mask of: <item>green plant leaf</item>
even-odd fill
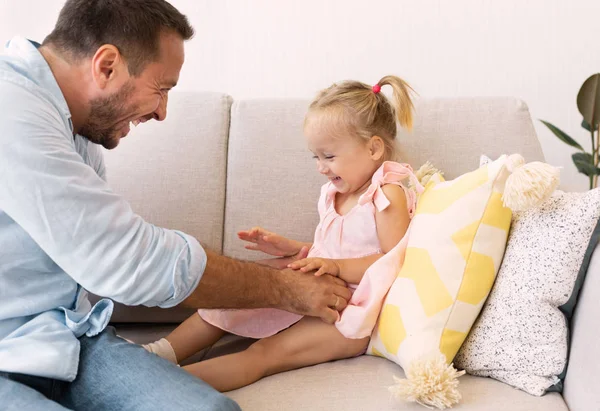
[[[593,157],[590,153],[585,152],[581,153],[576,153],[572,155],[573,161],[579,172],[584,174],[587,176],[600,175],[600,169],[594,165]]]
[[[582,85],[577,97],[577,106],[585,121],[591,125],[595,125],[599,123],[600,119],[600,73],[596,73],[588,78]]]
[[[583,118],[581,125],[583,128],[590,132],[592,131],[590,124],[584,119]],[[594,131],[598,130],[598,124],[596,124],[594,130]]]
[[[543,124],[547,126],[559,139],[565,143],[582,151],[584,151],[584,150],[580,144],[576,142],[576,141],[561,130],[553,125],[543,120],[540,120]]]

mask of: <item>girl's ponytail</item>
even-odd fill
[[[400,125],[408,130],[412,129],[413,121],[413,112],[414,108],[410,94],[415,91],[403,80],[397,76],[389,75],[382,78],[377,84],[380,88],[385,85],[390,85],[393,89],[393,100],[396,117]]]

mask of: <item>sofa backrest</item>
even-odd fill
[[[239,230],[260,226],[288,237],[304,241],[311,241],[318,221],[317,201],[324,178],[317,173],[311,153],[306,146],[303,137],[303,119],[309,102],[304,100],[243,100],[233,102],[229,141],[224,236],[223,250],[226,255],[247,259],[265,258],[261,253],[244,250],[244,244],[236,237]]]
[[[259,225],[283,235],[310,242],[318,222],[317,203],[320,187],[326,180],[318,174],[312,155],[306,147],[302,132],[303,119],[309,104],[309,100],[242,100],[233,102],[229,138],[226,206],[223,250],[225,254],[239,258],[251,259],[265,258],[258,253],[246,250],[236,235],[237,231]],[[543,160],[543,155],[526,104],[515,98],[459,98],[455,99],[419,99],[415,106],[415,124],[412,132],[401,130],[397,137],[403,162],[407,162],[416,169],[428,160],[445,172],[446,178],[450,179],[478,167],[481,153],[494,158],[506,153],[521,153],[527,161]]]
[[[135,128],[127,138],[123,139],[117,149],[106,151],[104,155],[109,183],[112,189],[125,196],[137,213],[155,225],[184,231],[193,236],[212,249],[221,252],[222,248],[227,158],[227,149],[230,118],[231,98],[221,93],[172,93],[169,102],[167,120],[163,122],[152,121]]]
[[[304,117],[309,101],[286,99],[233,101],[224,94],[186,92],[171,94],[167,121],[151,122],[134,129],[118,148],[105,153],[108,180],[113,190],[126,198],[136,212],[148,221],[159,226],[181,230],[193,235],[209,248],[237,258],[254,259],[263,257],[258,253],[245,250],[241,241],[237,239],[237,231],[259,225],[295,239],[311,241],[318,219],[316,203],[324,178],[317,173],[312,155],[305,145],[302,131]],[[514,98],[468,98],[464,99],[421,99],[416,102],[415,129],[410,133],[401,130],[398,137],[404,160],[416,168],[429,159],[451,178],[477,167],[481,153],[493,158],[505,153],[520,152],[529,161],[542,159],[543,155],[532,125],[528,109],[524,103]],[[192,312],[182,308],[165,310],[156,308],[126,307],[117,304],[112,322],[180,322]]]

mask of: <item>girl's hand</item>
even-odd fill
[[[288,239],[259,227],[255,227],[249,230],[238,232],[238,237],[242,240],[252,243],[245,246],[245,248],[250,250],[261,251],[267,254],[279,257],[290,257],[299,253],[304,244],[300,242]]]
[[[308,246],[303,246],[299,252],[295,255],[289,257],[285,257],[273,258],[256,261],[257,263],[281,270],[288,268],[288,265],[293,262],[307,257],[309,250]]]
[[[320,276],[324,274],[328,274],[333,276],[338,277],[340,273],[340,266],[335,260],[322,258],[304,258],[288,265],[289,268],[296,270],[300,269],[300,271],[305,272],[312,271],[316,270],[315,276]]]

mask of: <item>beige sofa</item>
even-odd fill
[[[164,122],[147,124],[138,128],[115,150],[106,154],[109,181],[114,190],[125,196],[137,212],[153,224],[186,231],[213,249],[234,257],[252,259],[260,256],[244,249],[236,234],[238,230],[259,225],[293,238],[310,241],[318,220],[316,202],[323,179],[318,173],[303,140],[302,123],[308,100],[250,100],[234,101],[226,95],[209,93],[181,93],[171,96],[168,119]],[[416,124],[413,132],[398,135],[405,161],[418,166],[428,159],[445,171],[448,179],[476,168],[481,154],[494,157],[504,153],[520,152],[529,161],[544,158],[524,102],[511,98],[468,98],[464,99],[421,99],[416,104]],[[227,394],[248,411],[311,410],[424,410],[420,405],[395,402],[387,391],[394,375],[403,376],[402,370],[393,363],[381,358],[363,357],[323,364],[273,376],[252,385]],[[600,364],[593,348],[600,337],[595,318],[600,311],[600,255],[596,252],[575,316],[572,347],[564,394],[552,393],[540,398],[531,396],[494,380],[469,376],[462,377],[460,388],[464,398],[459,410],[513,411],[591,411],[600,409],[600,398],[594,377],[600,375]],[[179,308],[164,310],[154,308],[118,306],[112,319],[121,335],[142,343],[164,335],[192,311]],[[246,347],[250,341],[230,336],[196,356],[195,360],[223,354]]]

